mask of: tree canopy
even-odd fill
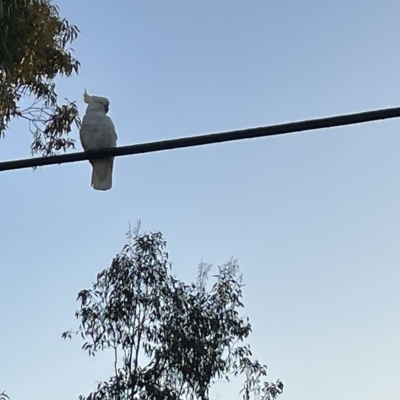
[[[109,380],[99,383],[96,390],[86,397],[80,396],[80,400],[148,400],[209,399],[209,389],[215,379],[243,374],[245,378],[242,394],[244,400],[255,399],[264,400],[275,399],[283,390],[283,384],[279,379],[276,383],[262,382],[267,373],[267,367],[252,358],[251,348],[243,342],[250,335],[251,327],[248,318],[239,315],[239,309],[243,307],[242,298],[242,286],[238,263],[234,259],[220,267],[211,288],[207,288],[211,266],[203,263],[199,266],[198,277],[195,283],[187,284],[172,276],[165,241],[160,232],[140,234],[138,229],[129,234],[129,242],[113,260],[110,266],[99,273],[91,288],[80,291],[78,295],[80,307],[75,316],[80,322],[78,332],[68,331],[63,333],[63,338],[71,338],[73,333],[79,334],[85,341],[82,348],[92,356],[101,351],[112,350],[114,355],[113,373]]]
[[[0,0],[0,136],[4,136],[11,120],[16,117],[25,118],[29,123],[29,127],[33,137],[31,148],[32,154],[49,155],[74,146],[74,141],[67,137],[74,123],[79,126],[79,116],[75,102],[58,105],[54,79],[58,76],[70,77],[73,73],[77,73],[80,65],[78,60],[72,56],[73,50],[67,46],[75,40],[79,32],[78,28],[59,16],[59,8],[48,0]],[[26,98],[32,100],[31,105],[25,108],[20,107],[21,100]]]

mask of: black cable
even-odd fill
[[[0,171],[12,170],[49,165],[81,161],[91,159],[96,159],[108,157],[114,157],[168,150],[198,146],[209,144],[278,135],[311,130],[350,125],[400,117],[400,106],[395,108],[383,109],[364,112],[310,120],[301,121],[269,126],[196,136],[132,145],[94,151],[70,153],[62,155],[32,158],[2,162],[0,164]]]

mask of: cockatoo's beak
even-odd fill
[[[109,110],[109,106],[108,105],[104,105],[104,109],[106,114],[107,114]]]

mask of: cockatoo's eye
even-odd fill
[[[108,104],[104,104],[106,105],[103,105],[105,112],[106,113],[108,113],[109,109],[109,105]]]

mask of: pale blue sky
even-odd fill
[[[120,158],[115,162],[113,190],[103,193],[90,188],[90,166],[88,162],[0,173],[2,199],[0,231],[0,320],[2,324],[0,346],[0,390],[6,390],[14,400],[74,399],[93,390],[97,381],[108,377],[111,365],[107,356],[91,359],[80,348],[81,340],[61,341],[61,332],[75,327],[76,292],[90,286],[96,275],[124,245],[128,223],[141,219],[144,230],[161,230],[165,235],[176,275],[188,281],[194,278],[200,259],[218,265],[236,256],[244,275],[246,313],[250,316],[254,331],[249,341],[256,355],[269,366],[269,379],[281,378],[285,384],[284,400],[400,399],[399,241],[400,237],[400,121],[395,120],[348,127]],[[400,81],[400,3],[396,1],[227,1],[132,1],[58,0],[62,15],[79,26],[81,33],[73,47],[82,64],[80,76],[58,81],[58,95],[77,101],[83,114],[82,90],[108,97],[121,145],[265,125],[399,105]],[[0,145],[0,160],[29,157],[30,134],[24,122],[15,122]],[[237,384],[220,383],[212,391],[222,399],[239,399]]]

